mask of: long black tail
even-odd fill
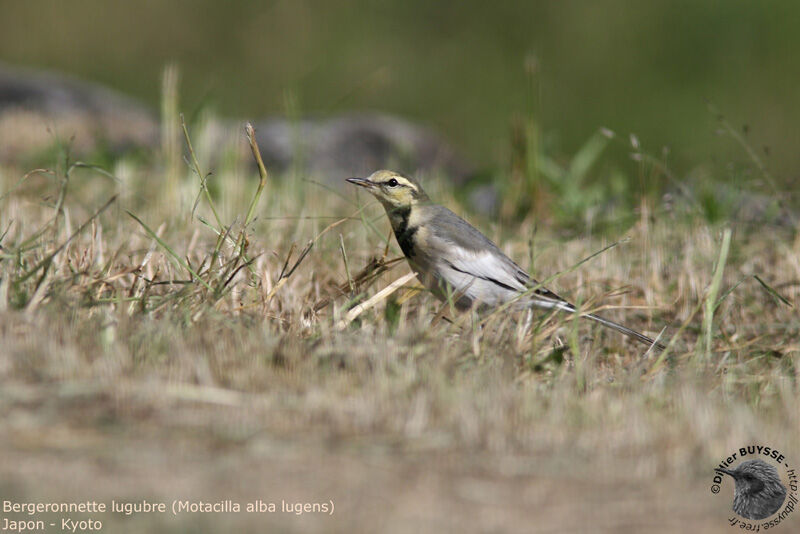
[[[597,322],[600,324],[613,329],[629,337],[647,345],[659,351],[663,351],[666,347],[662,344],[639,332],[594,314],[586,314],[584,316]]]
[[[658,351],[663,351],[666,346],[643,334],[620,324],[594,314],[584,314],[582,316],[590,319],[602,325],[615,330],[652,348]],[[572,304],[553,293],[546,289],[537,292],[536,296],[532,297],[530,301],[533,306],[546,309],[557,309],[571,313],[576,313],[577,309]]]

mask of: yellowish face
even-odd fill
[[[367,178],[347,178],[348,182],[364,187],[388,208],[401,208],[410,207],[425,196],[420,186],[413,181],[393,171],[381,170],[375,172]]]

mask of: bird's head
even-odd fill
[[[717,472],[727,474],[734,478],[736,487],[736,491],[747,495],[760,493],[766,487],[781,486],[780,478],[777,471],[774,467],[759,459],[742,462],[734,469],[725,469],[719,468],[715,469]]]
[[[727,474],[734,478],[735,482],[733,509],[739,515],[747,519],[763,519],[773,514],[782,506],[787,494],[786,488],[782,483],[776,468],[760,459],[753,459],[741,463],[734,469],[716,468],[717,472]]]
[[[409,208],[415,204],[428,198],[424,191],[418,182],[393,171],[380,170],[375,172],[366,178],[347,178],[348,182],[365,188],[379,200],[387,210]]]

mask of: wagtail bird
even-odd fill
[[[493,243],[478,230],[447,208],[433,203],[416,180],[391,171],[380,170],[365,178],[347,178],[349,182],[365,188],[380,201],[384,207],[399,245],[412,268],[422,284],[442,300],[452,299],[458,309],[468,309],[474,306],[494,307],[518,298],[521,304],[546,309],[555,309],[576,314],[576,307],[551,291],[542,287]],[[594,314],[584,316],[659,350],[665,347],[639,332]]]
[[[767,518],[777,512],[784,502],[787,492],[786,488],[782,483],[775,467],[760,459],[755,459],[742,462],[734,469],[715,468],[717,472],[727,474],[734,478],[735,483],[733,509],[737,514],[747,519],[759,520]]]

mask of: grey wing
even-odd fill
[[[528,280],[528,276],[490,240],[477,229],[448,209],[440,206],[428,227],[432,230],[433,238],[440,250],[440,256],[456,266],[476,276],[496,279],[497,284],[516,290],[523,289]]]
[[[474,278],[471,282],[477,297],[486,302],[495,304],[513,298],[519,293],[538,283],[509,258],[490,240],[478,230],[446,208],[442,208],[436,213],[430,226],[433,230],[435,240],[439,242],[440,249],[439,254],[445,264],[439,266],[440,270],[453,271],[450,276],[457,282],[452,284],[457,288]],[[531,296],[535,304],[547,308],[555,307],[572,311],[574,307],[554,293],[545,288],[537,288]]]

